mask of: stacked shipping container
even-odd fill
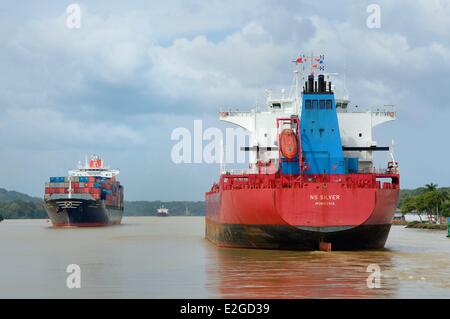
[[[55,194],[68,194],[70,186],[72,190],[71,194],[90,194],[96,200],[104,200],[106,206],[111,206],[117,208],[123,208],[123,188],[119,181],[117,181],[115,177],[110,178],[89,176],[91,177],[77,176],[72,176],[68,177],[50,177],[50,182],[45,184],[45,198],[49,199],[50,195]]]

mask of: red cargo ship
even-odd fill
[[[380,170],[360,168],[361,158],[353,154],[390,149],[386,147],[366,146],[343,146],[340,132],[335,100],[331,82],[326,82],[323,75],[316,77],[311,73],[305,83],[302,95],[301,114],[292,114],[288,117],[276,117],[273,125],[276,129],[276,142],[268,147],[256,145],[245,150],[269,151],[277,154],[272,158],[261,156],[250,172],[239,173],[223,172],[218,183],[214,183],[210,191],[205,194],[206,210],[206,238],[219,246],[232,247],[276,249],[313,250],[319,249],[330,250],[376,249],[383,248],[388,236],[399,195],[399,177],[397,165],[393,156],[386,169]]]
[[[80,163],[78,169],[69,171],[69,176],[65,177],[51,177],[49,183],[46,183],[44,201],[47,212],[54,226],[59,227],[75,226],[80,227],[88,227],[113,225],[121,223],[124,208],[123,203],[123,186],[115,178],[120,172],[104,166],[102,159],[97,156],[92,156],[83,167]]]

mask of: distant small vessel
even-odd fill
[[[161,217],[168,217],[169,215],[169,210],[162,205],[161,207],[157,209],[157,211],[156,216]]]
[[[103,160],[99,157],[94,155],[87,161],[84,166],[80,163],[77,169],[70,170],[67,177],[51,177],[50,182],[45,184],[45,192],[44,201],[46,210],[51,221],[54,226],[104,226],[117,224],[121,223],[124,207],[124,196],[123,187],[116,178],[120,171],[104,166]]]
[[[395,212],[393,217],[392,224],[401,224],[406,222],[405,216],[400,212]]]

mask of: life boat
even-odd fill
[[[286,158],[290,160],[294,159],[297,156],[298,152],[298,144],[297,137],[293,130],[287,128],[282,131],[279,138],[280,142],[280,147],[282,155]]]

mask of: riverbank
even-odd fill
[[[405,223],[406,227],[405,228],[427,229],[438,230],[447,230],[447,224],[435,224],[427,223],[416,221],[413,222]]]

